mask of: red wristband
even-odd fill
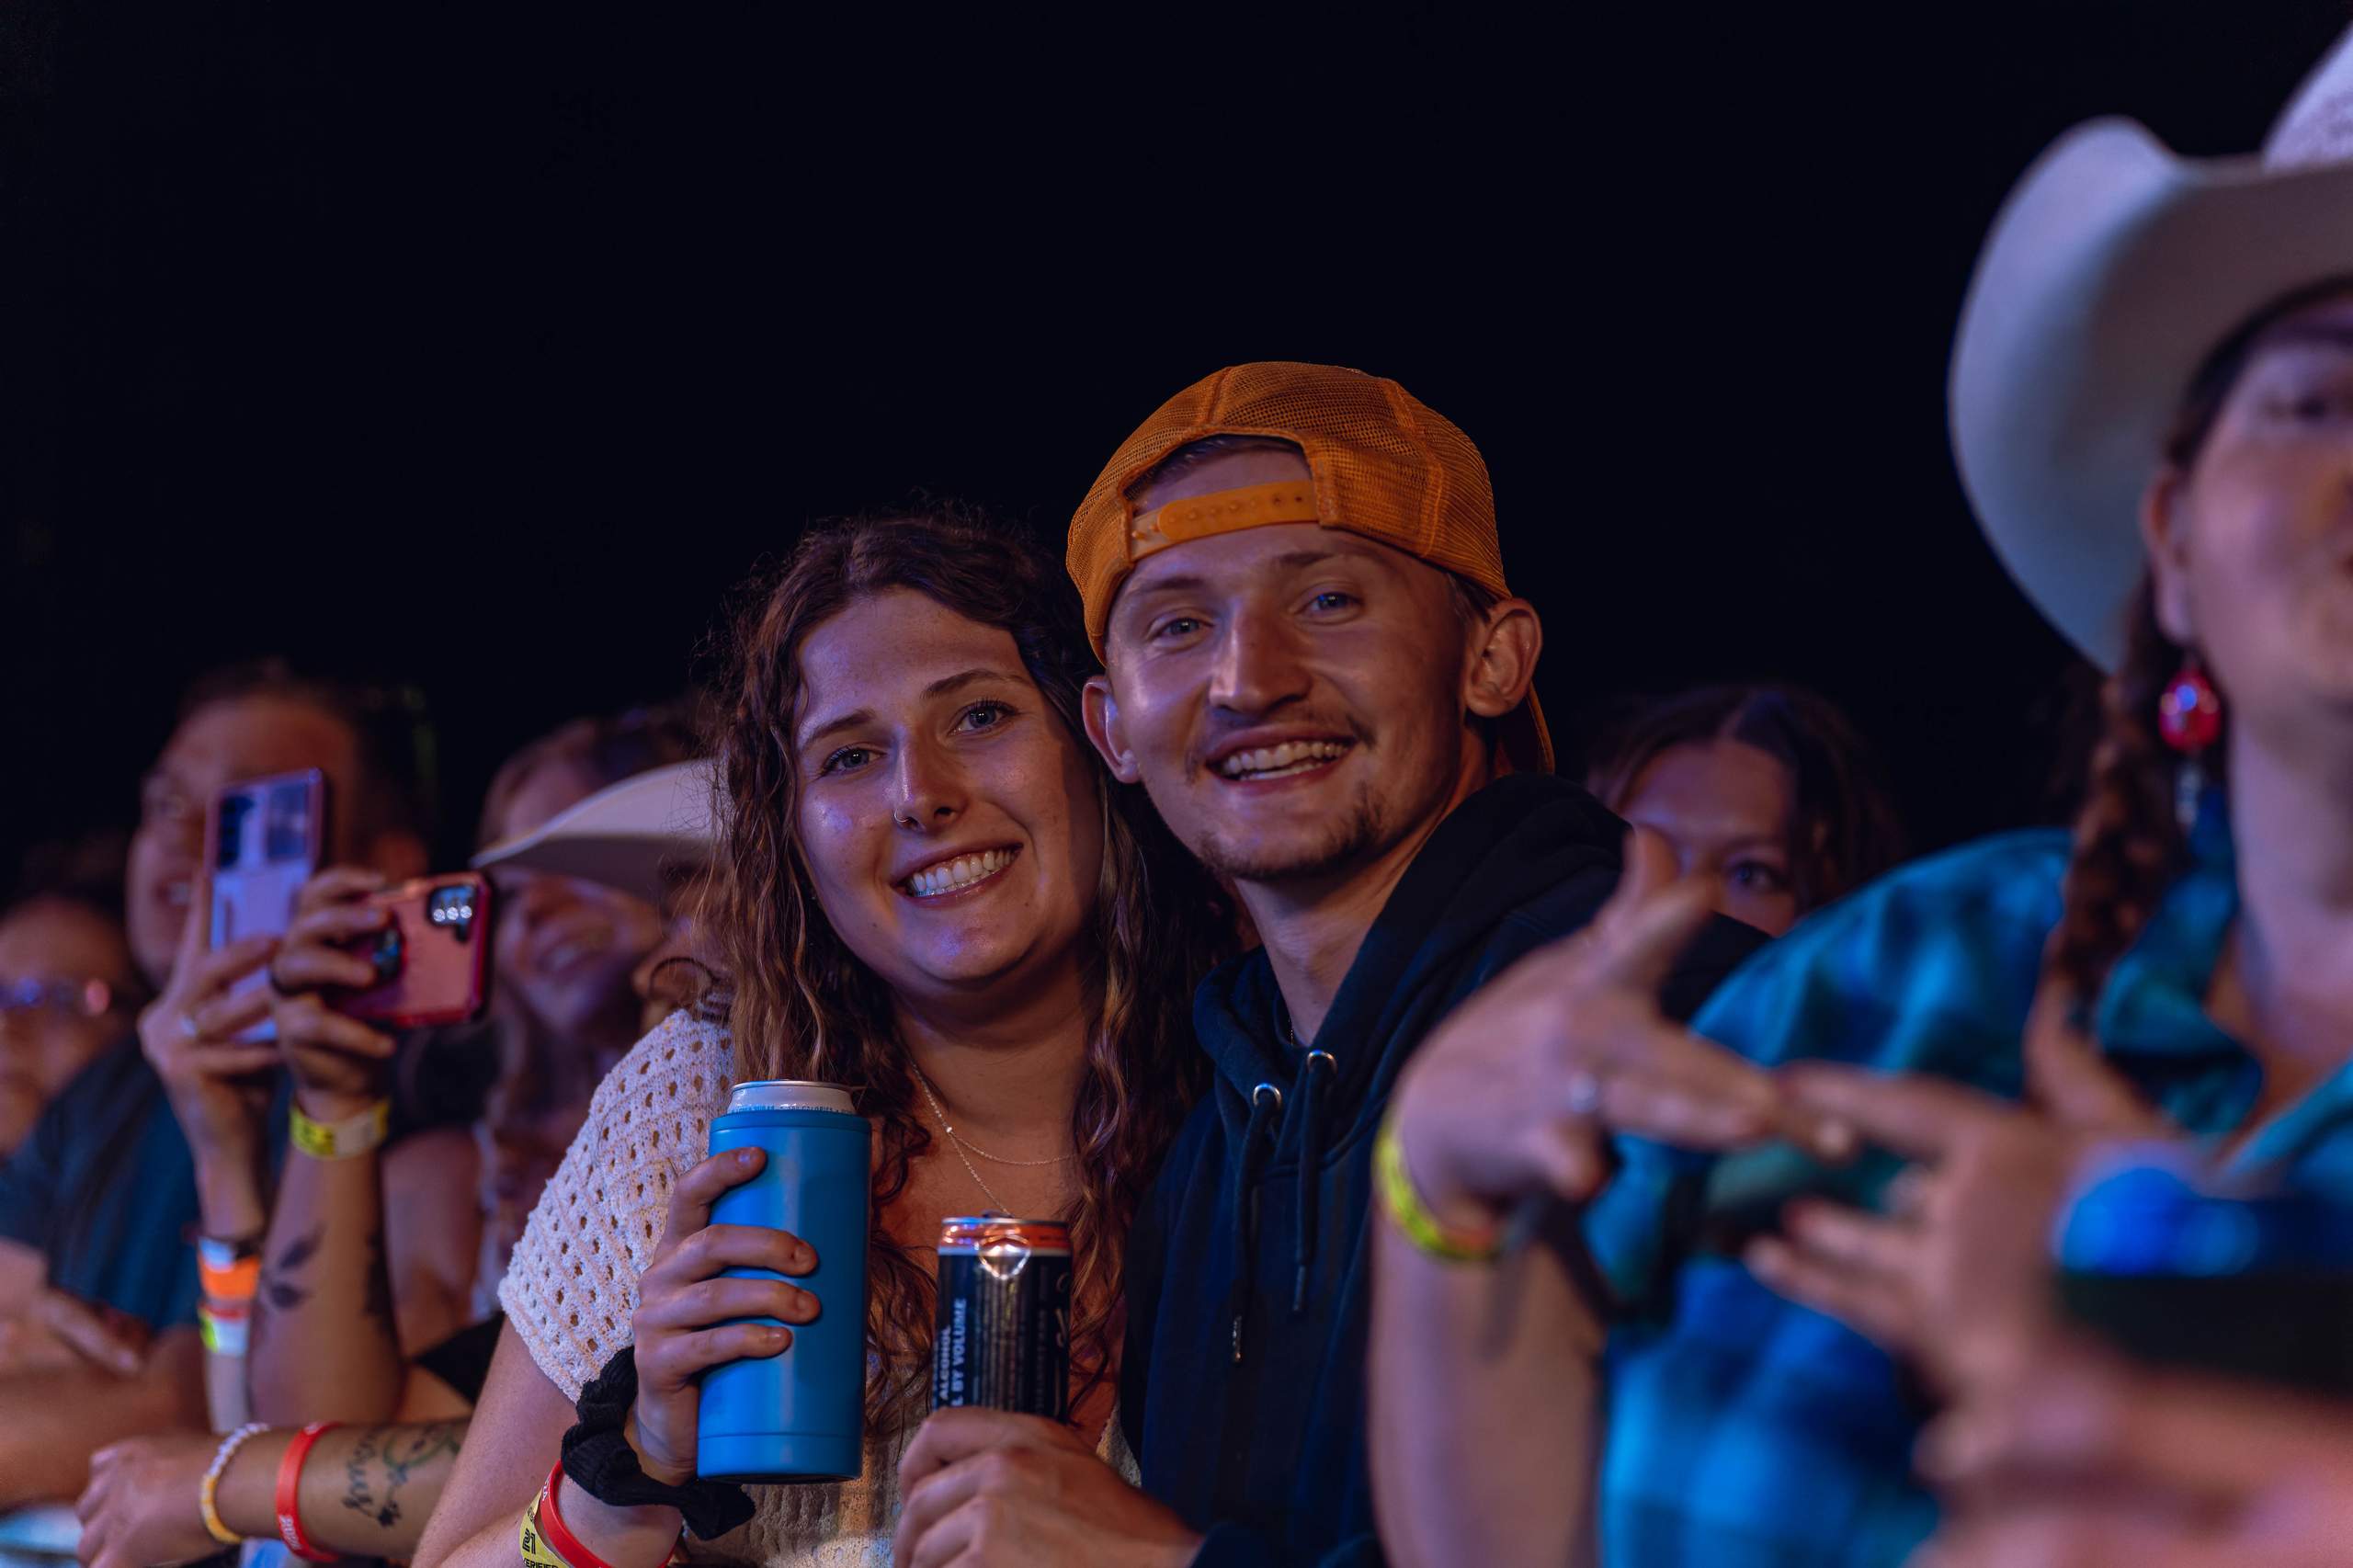
[[[339,1423],[316,1421],[302,1427],[290,1443],[281,1460],[275,1490],[275,1508],[279,1533],[286,1546],[295,1556],[310,1562],[336,1562],[338,1554],[319,1550],[303,1532],[299,1518],[299,1482],[303,1462],[318,1438]]]
[[[572,1568],[613,1568],[606,1561],[581,1543],[561,1518],[557,1502],[557,1493],[565,1474],[560,1458],[547,1479],[539,1515],[540,1531],[548,1547]]]

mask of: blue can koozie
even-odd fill
[[[707,1479],[762,1483],[847,1480],[861,1473],[867,1356],[865,1335],[871,1130],[840,1086],[802,1082],[769,1081],[737,1085],[710,1131],[710,1153],[756,1145],[768,1158],[756,1177],[726,1192],[713,1208],[712,1223],[776,1228],[795,1234],[813,1247],[818,1263],[813,1274],[790,1279],[817,1297],[820,1313],[813,1323],[792,1326],[792,1342],[780,1355],[722,1364],[704,1375],[699,1412],[697,1474]],[[767,1270],[729,1269],[729,1277],[785,1278]]]

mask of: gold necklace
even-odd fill
[[[944,1108],[925,1074],[910,1062],[940,1126],[974,1183],[1000,1213],[1011,1215],[1017,1211],[1000,1198],[980,1175],[969,1155],[973,1154],[1007,1165],[1034,1167],[1063,1164],[1075,1157],[1072,1154],[1034,1161],[1016,1161],[988,1154],[967,1143],[955,1131],[945,1116]]]

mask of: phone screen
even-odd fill
[[[284,935],[301,888],[316,870],[324,837],[324,779],[318,769],[232,783],[216,795],[209,835],[211,860],[210,946],[215,949],[254,934]],[[236,1038],[246,1042],[274,1040],[274,1023],[266,1018]],[[267,984],[267,974],[257,971],[236,983],[230,995],[250,994]]]

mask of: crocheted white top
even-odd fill
[[[639,1278],[661,1238],[673,1184],[705,1157],[709,1125],[732,1079],[732,1047],[725,1028],[676,1013],[638,1043],[598,1086],[585,1124],[528,1221],[499,1292],[508,1321],[542,1371],[570,1400],[631,1336]],[[747,1525],[714,1542],[686,1541],[691,1560],[764,1563],[772,1568],[832,1568],[890,1563],[890,1535],[899,1506],[897,1467],[912,1429],[868,1432],[863,1477],[843,1483],[753,1487],[756,1514]],[[1138,1472],[1113,1417],[1098,1452],[1133,1483]]]

